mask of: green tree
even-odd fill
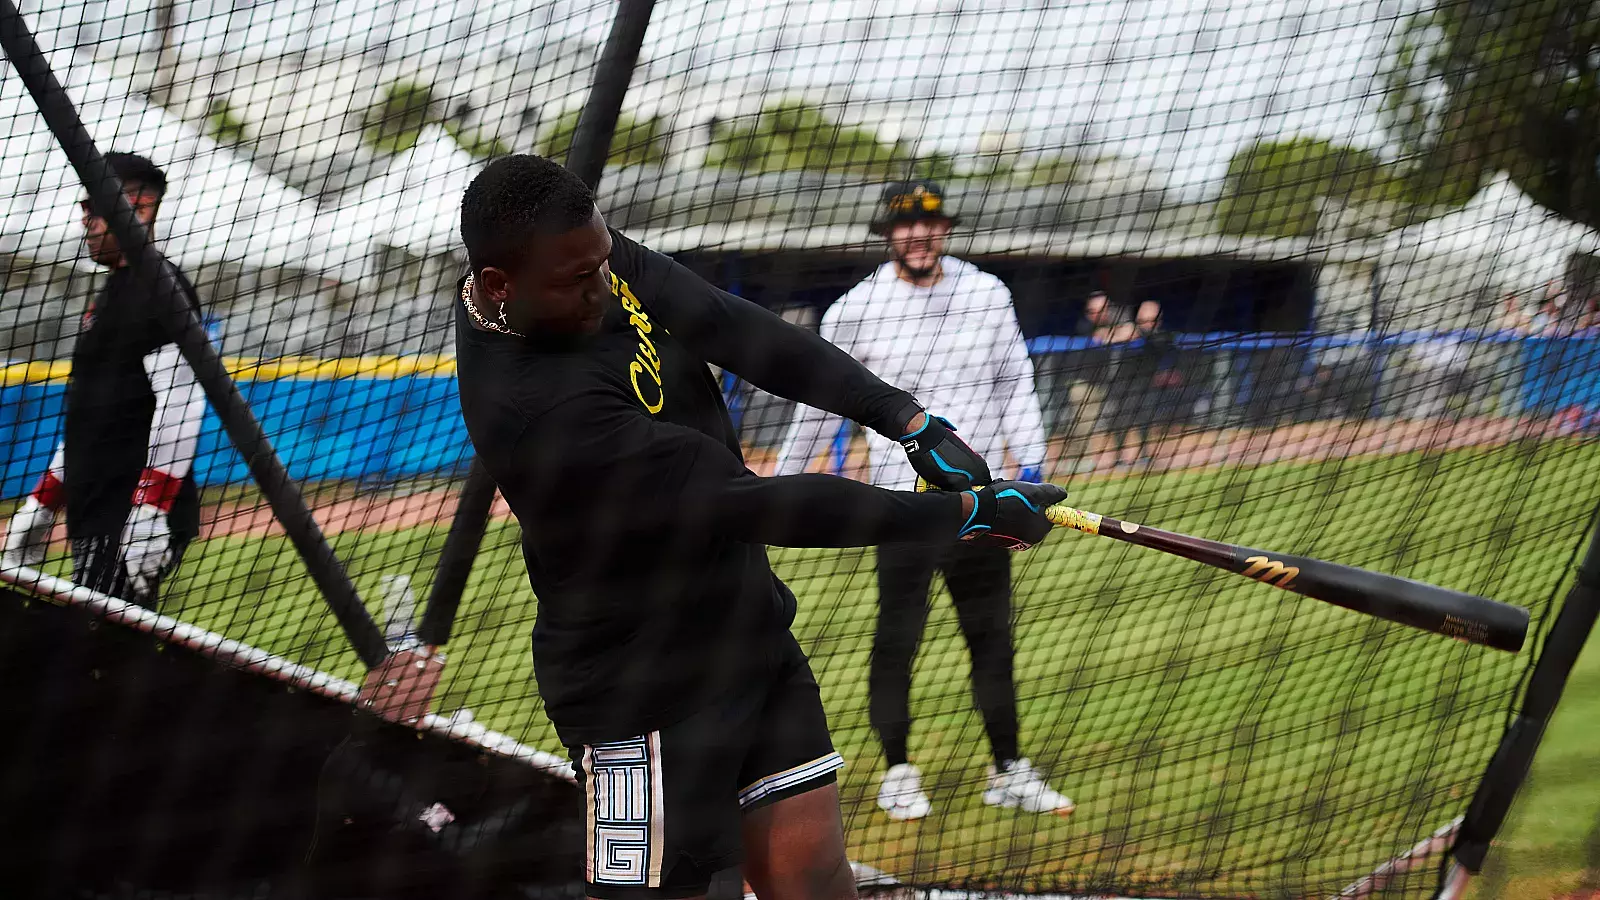
[[[957,173],[955,158],[951,154],[936,151],[919,155],[912,164],[911,176],[917,178],[928,178],[940,181],[948,181],[955,178]]]
[[[457,120],[443,118],[430,86],[402,80],[393,83],[386,90],[382,99],[368,110],[363,120],[363,137],[366,143],[380,153],[394,154],[412,149],[417,143],[424,129],[431,124],[441,125],[457,144],[475,158],[485,159],[510,153],[511,149],[497,137],[466,126]]]
[[[1219,228],[1225,233],[1307,238],[1316,232],[1323,198],[1332,198],[1351,205],[1395,198],[1400,190],[1392,171],[1371,151],[1339,145],[1320,138],[1302,136],[1283,140],[1263,140],[1240,150],[1232,157],[1218,210]]]
[[[1437,205],[1463,203],[1492,172],[1503,171],[1535,201],[1571,220],[1600,227],[1600,0],[1436,0],[1431,7],[1411,14],[1394,45],[1382,75],[1386,127],[1402,154],[1409,191],[1420,203]]]
[[[659,117],[638,119],[623,111],[619,116],[608,155],[608,164],[622,167],[645,164],[656,164],[664,161],[667,155],[667,135],[664,121]],[[540,152],[551,159],[564,160],[569,153],[581,112],[575,109],[562,113],[551,131],[542,142]]]
[[[1029,166],[1016,170],[1015,177],[1020,184],[1030,187],[1040,187],[1071,184],[1077,179],[1081,165],[1079,158],[1070,153],[1043,156],[1035,160]]]
[[[214,98],[209,102],[206,123],[207,134],[220,144],[239,144],[248,138],[246,124],[241,116],[225,101],[220,98]]]
[[[747,172],[802,171],[844,173],[877,177],[903,177],[909,174],[948,178],[954,171],[953,160],[946,154],[932,154],[918,158],[906,142],[883,140],[870,128],[843,125],[831,117],[826,109],[800,100],[789,99],[770,102],[757,113],[714,124],[707,166],[732,168]]]
[[[494,135],[486,135],[481,131],[469,129],[453,121],[445,121],[442,126],[455,142],[476,159],[487,159],[510,154],[513,150],[503,141]]]
[[[367,111],[363,121],[363,137],[367,144],[382,153],[398,153],[414,148],[425,126],[438,120],[438,107],[429,86],[407,81],[397,81],[388,86],[382,98]]]

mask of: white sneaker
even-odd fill
[[[921,771],[909,762],[892,766],[883,778],[878,797],[878,805],[892,820],[907,821],[925,817],[931,811],[931,801],[921,786]]]
[[[1035,813],[1050,813],[1063,816],[1071,815],[1076,806],[1071,799],[1053,789],[1027,759],[1018,759],[1007,772],[999,772],[992,766],[988,767],[989,786],[982,796],[986,805]]]

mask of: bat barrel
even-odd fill
[[[1266,584],[1341,607],[1471,643],[1516,653],[1523,646],[1530,621],[1527,609],[1417,581],[1316,559],[1257,550],[1157,529],[1058,504],[1045,511],[1054,525],[1156,549],[1220,568]]]
[[[1524,608],[1410,579],[1315,559],[1238,547],[1235,551],[1235,571],[1248,578],[1317,599],[1331,604],[1475,644],[1516,653],[1524,645],[1530,619],[1529,612]]]

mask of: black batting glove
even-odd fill
[[[1066,500],[1067,490],[1051,484],[1035,484],[1018,481],[999,481],[989,486],[966,492],[975,498],[974,508],[958,535],[960,539],[981,546],[994,546],[1016,551],[1026,550],[1044,540],[1051,532],[1053,525],[1045,515],[1046,508]]]
[[[941,491],[962,491],[992,483],[993,479],[986,462],[956,435],[954,427],[947,419],[927,414],[922,427],[900,438],[899,442],[907,454],[909,461],[920,478]]]

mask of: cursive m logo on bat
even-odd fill
[[[1300,572],[1299,567],[1288,566],[1264,556],[1251,556],[1244,561],[1250,565],[1239,574],[1279,588],[1289,588]]]

